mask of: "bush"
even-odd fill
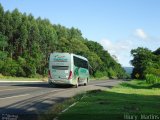
[[[104,77],[104,74],[102,72],[98,71],[95,73],[95,77],[98,78]]]
[[[12,58],[8,58],[4,61],[0,61],[0,73],[6,76],[19,76],[17,77],[22,76],[26,75],[25,74],[25,72],[24,72],[22,67],[20,66],[19,62],[16,61],[11,59]]]
[[[42,78],[43,76],[39,74],[34,74],[36,75],[33,74],[27,77],[32,78]]]
[[[110,72],[108,74],[109,78],[110,78],[114,79],[118,77],[117,76],[116,72],[112,69],[110,68],[108,72]]]
[[[160,83],[160,77],[152,74],[147,74],[146,77],[146,82],[150,84],[153,84]]]
[[[160,76],[160,69],[158,68],[151,67],[147,67],[145,71],[144,72],[145,75],[150,74],[157,75],[155,76]]]

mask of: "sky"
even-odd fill
[[[153,51],[160,47],[160,4],[160,0],[42,0],[0,0],[0,2],[4,8],[5,11],[9,10],[11,11],[17,8],[22,13],[26,12],[27,14],[31,13],[35,18],[39,17],[49,19],[52,24],[60,24],[69,28],[74,27],[79,29],[82,33],[84,38],[95,41],[99,43],[112,55],[117,56],[119,62],[122,66],[131,67],[130,60],[133,59],[130,53],[131,49],[135,49],[138,47],[146,47]]]

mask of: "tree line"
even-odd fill
[[[131,50],[131,53],[133,57],[133,60],[131,60],[131,63],[134,67],[132,74],[132,76],[133,78],[144,79],[146,78],[148,74],[151,74],[159,79],[160,77],[160,48],[156,49],[158,50],[152,51],[147,48],[137,47],[139,48]],[[154,78],[153,76],[152,79]]]
[[[50,53],[55,52],[68,52],[78,54],[88,58],[93,70],[92,75],[95,77],[101,77],[106,76],[110,78],[122,78],[126,76],[125,72],[121,65],[115,61],[107,51],[98,43],[87,39],[83,37],[81,31],[78,29],[73,27],[71,28],[67,28],[61,25],[52,24],[48,19],[43,19],[39,18],[35,19],[33,15],[19,12],[17,8],[11,12],[9,11],[4,11],[2,5],[0,5],[0,73],[7,76],[14,76],[33,77],[37,75],[47,75],[48,67],[48,58]]]

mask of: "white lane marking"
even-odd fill
[[[65,109],[60,113],[63,113],[70,109],[70,108],[74,106],[79,102],[76,102],[72,104],[67,108]]]
[[[29,89],[27,88],[14,88],[12,89],[6,89],[0,90],[0,92],[3,91],[13,90],[22,89]]]
[[[76,102],[74,103],[59,113],[59,115],[67,111],[72,107],[76,105],[78,102]],[[54,120],[58,120],[58,116],[53,119]]]
[[[0,100],[8,99],[18,97],[27,96],[31,94],[22,94],[20,95],[12,96],[8,97],[0,98]]]

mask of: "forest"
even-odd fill
[[[93,77],[99,77],[118,78],[122,78],[126,77],[126,73],[119,63],[116,62],[108,52],[108,51],[103,48],[102,45],[97,42],[84,38],[80,30],[74,27],[70,28],[65,28],[67,27],[57,24],[53,24],[47,19],[41,19],[40,17],[36,18],[31,14],[21,13],[17,8],[12,11],[4,11],[3,7],[4,6],[0,5],[0,74],[6,76],[29,77],[34,77],[38,75],[45,76],[48,74],[48,58],[51,52],[65,52],[74,53],[86,57],[89,61],[92,68],[91,73]]]
[[[160,83],[160,48],[156,49],[158,50],[152,51],[147,48],[138,47],[137,49],[133,49],[131,52],[132,56],[133,56],[133,60],[131,60],[131,63],[134,67],[132,74],[132,78],[141,79],[148,79],[148,80],[153,82],[154,83]]]

